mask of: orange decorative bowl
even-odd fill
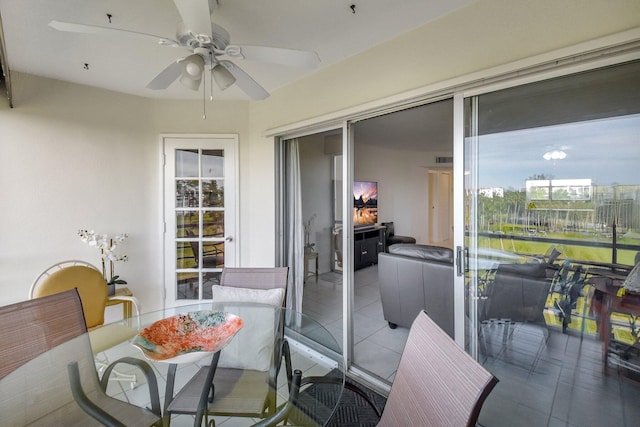
[[[141,350],[146,358],[153,361],[160,361],[170,363],[189,363],[222,349],[244,325],[243,319],[231,313],[216,311],[195,311],[166,318],[155,322],[134,337],[132,344]]]

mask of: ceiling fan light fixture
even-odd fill
[[[181,84],[192,90],[198,90],[201,82],[204,69],[204,59],[199,54],[194,54],[189,56],[182,61],[182,73],[180,79]]]
[[[191,62],[186,64],[185,69],[186,74],[191,78],[197,79],[202,72],[202,69],[195,63]]]
[[[212,70],[212,74],[215,81],[218,86],[221,90],[225,90],[230,86],[235,83],[236,79],[229,71],[228,69],[221,64],[217,64]]]

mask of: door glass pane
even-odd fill
[[[187,150],[181,149],[177,149],[175,155],[176,155],[175,168],[176,168],[175,175],[177,177],[198,177],[198,150],[193,149]]]
[[[224,177],[224,150],[202,150],[202,177]]]
[[[178,269],[182,269],[197,268],[198,265],[197,260],[197,251],[195,251],[190,242],[184,241],[177,241],[176,244],[176,264]],[[197,245],[197,241],[195,244]]]
[[[202,245],[203,254],[202,255],[203,264],[202,267],[205,268],[220,268],[224,267],[224,242],[215,242],[205,241]]]
[[[194,237],[198,233],[199,225],[199,213],[196,211],[176,211],[176,238],[190,237]]]
[[[202,150],[202,177],[209,178],[224,177],[224,150]]]
[[[282,188],[278,190],[283,204],[282,237],[282,256],[278,256],[277,261],[289,266],[295,292],[287,292],[294,305],[296,295],[302,298],[302,312],[313,316],[341,342],[343,337],[342,320],[344,274],[343,237],[341,215],[336,217],[339,202],[334,192],[342,178],[342,164],[336,156],[342,153],[342,134],[338,129],[283,142],[281,157],[282,165]],[[301,265],[301,274],[292,274],[295,265]],[[256,215],[260,215],[260,205],[255,205]],[[299,192],[301,199],[294,197]]]
[[[211,237],[224,238],[224,211],[205,211],[203,214],[204,221],[203,222],[203,230],[202,237],[208,238]]]
[[[203,186],[202,191],[203,195],[202,206],[205,207],[224,207],[224,181],[220,179],[221,180],[203,180],[202,184]]]
[[[623,339],[622,329],[638,332],[632,325],[614,326],[613,319],[630,319],[628,312],[605,317],[600,307],[609,297],[606,290],[621,285],[640,254],[640,175],[636,172],[640,151],[640,64],[633,63],[521,86],[466,100],[467,125],[465,146],[467,247],[471,255],[467,277],[469,314],[475,317],[469,327],[479,360],[501,380],[485,404],[479,421],[484,426],[504,425],[504,414],[510,414],[510,425],[550,425],[550,420],[563,425],[597,426],[612,423],[625,426],[624,417],[612,419],[605,414],[624,413],[627,393],[621,385],[625,371],[606,372],[620,357],[640,369],[639,351],[626,351],[637,342]],[[573,397],[589,392],[591,404],[586,405]]]
[[[196,180],[176,180],[176,207],[180,208],[189,207],[199,207],[199,182]]]
[[[177,295],[178,299],[199,299],[199,272],[182,272],[177,274]]]

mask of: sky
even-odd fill
[[[609,185],[613,184],[640,185],[640,114],[620,117],[534,128],[480,136],[479,142],[479,155],[480,159],[479,180],[479,188],[524,188],[526,179],[536,175],[550,175],[555,179],[591,179],[594,185]],[[546,160],[542,157],[547,151],[562,150],[567,156],[561,160]]]

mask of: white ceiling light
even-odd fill
[[[218,86],[221,90],[225,90],[236,82],[236,78],[230,73],[225,66],[221,64],[217,64],[212,70],[212,74],[215,81]]]
[[[192,90],[198,90],[201,82],[204,69],[204,60],[200,54],[192,54],[183,60],[182,63],[183,70],[179,81],[186,87]]]

